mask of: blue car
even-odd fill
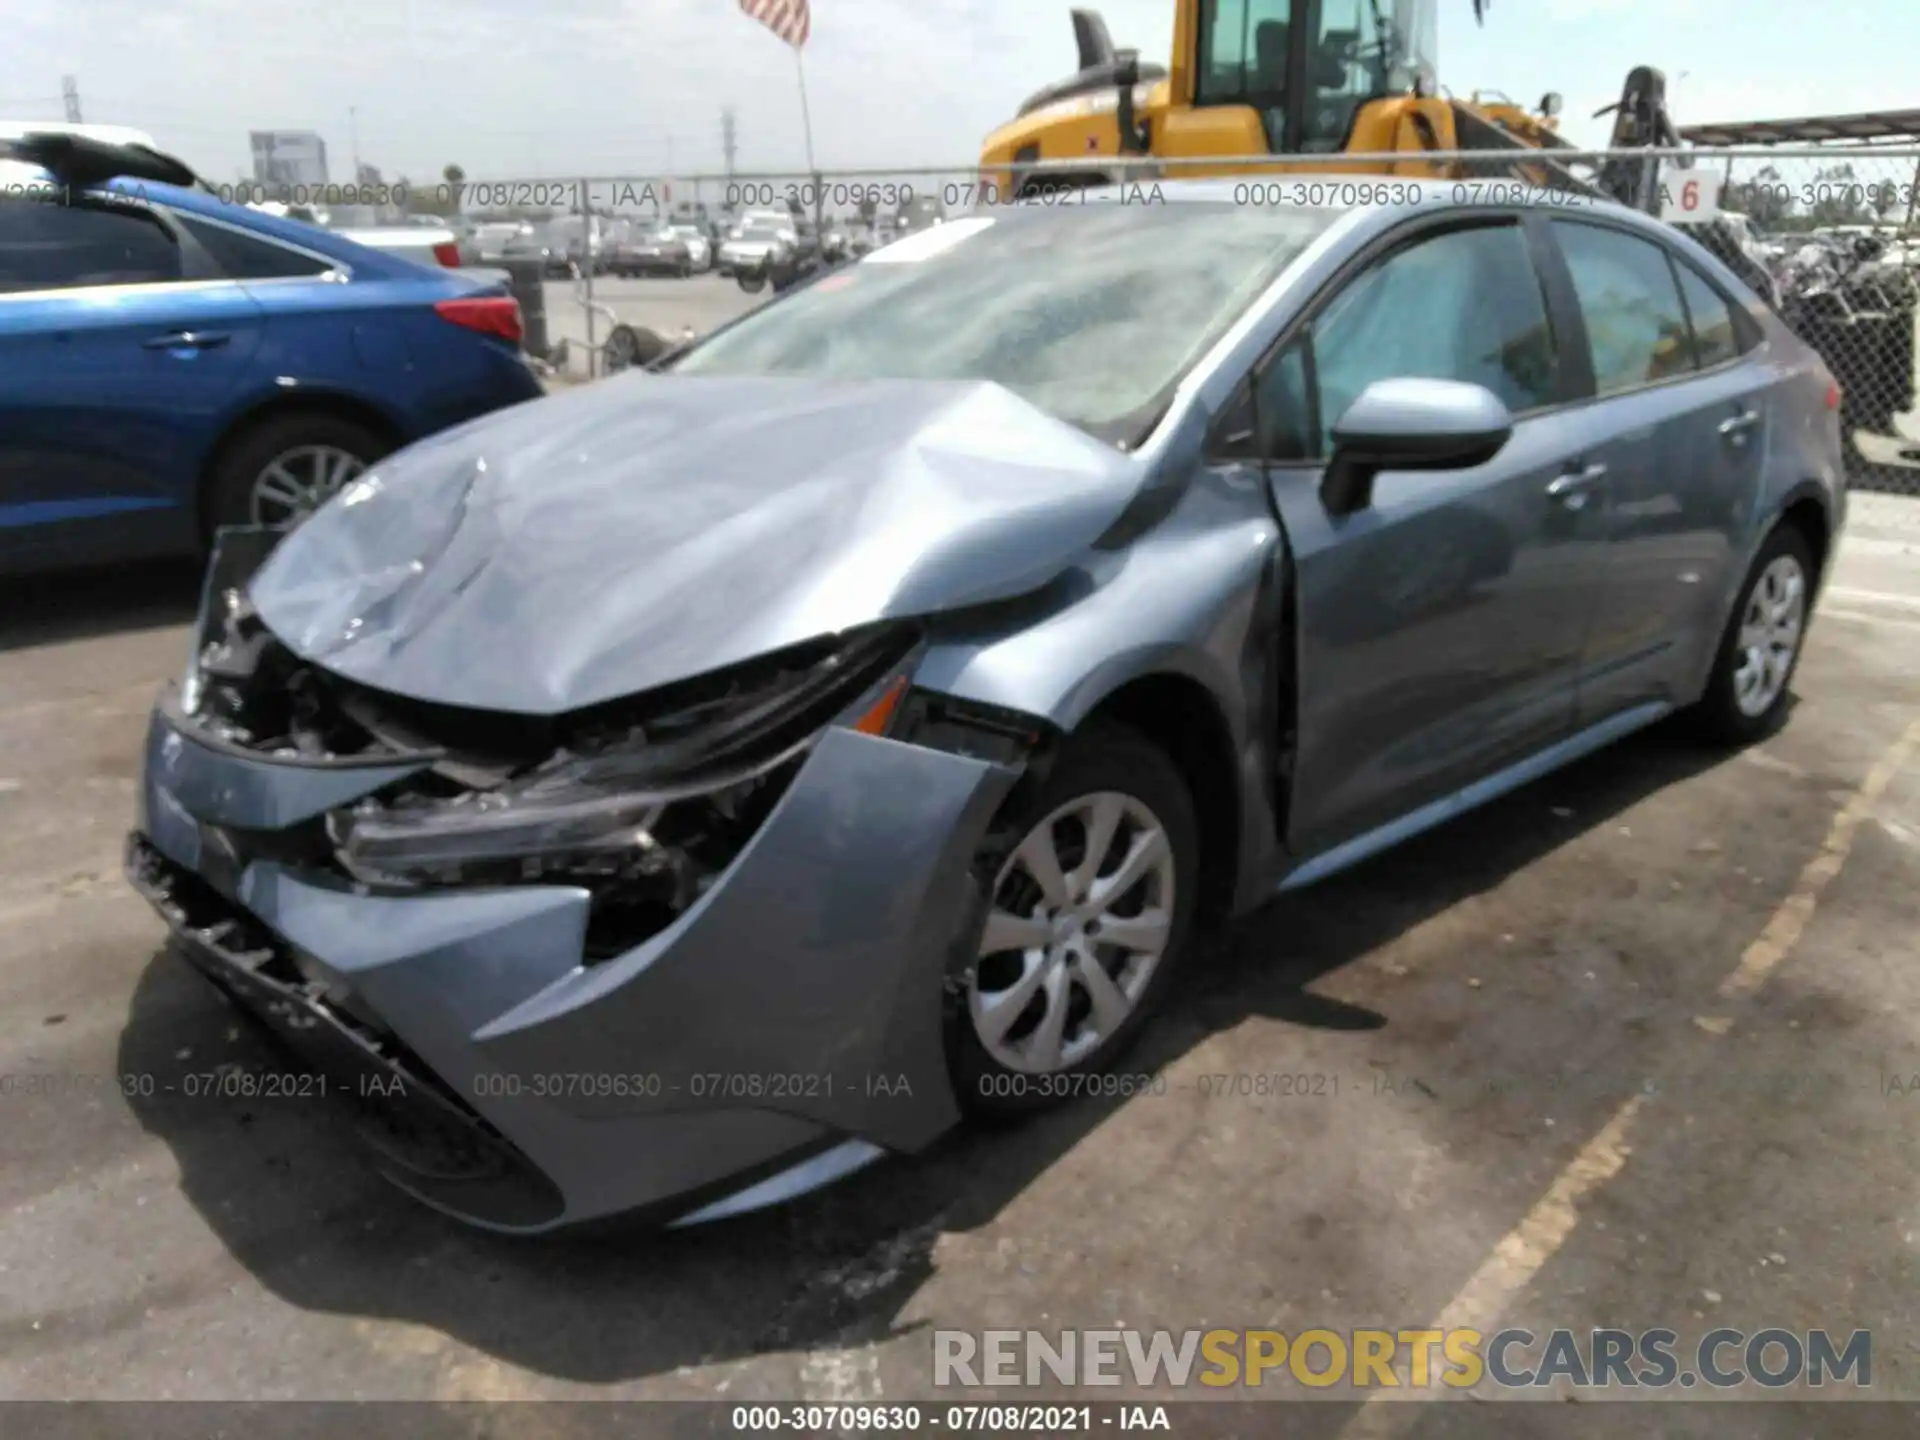
[[[194,184],[184,167],[140,148],[78,144],[66,138],[39,150],[22,141],[0,163],[0,574],[199,551],[222,524],[291,526],[385,454],[424,436],[543,393],[520,351],[520,309],[499,281],[388,256],[311,226],[235,205]]]

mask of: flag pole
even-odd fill
[[[796,43],[793,48],[802,114],[807,171],[813,193],[814,243],[820,244],[823,200],[821,178],[816,168],[811,128],[810,113],[804,74],[803,47]]]
[[[797,45],[793,46],[803,122],[803,133],[805,145],[807,168],[810,175],[814,172],[815,165],[809,108],[805,80],[802,47]]]

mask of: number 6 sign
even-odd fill
[[[1659,219],[1668,223],[1697,222],[1713,219],[1719,215],[1722,179],[1719,175],[1699,171],[1670,168],[1664,172],[1661,182]]]

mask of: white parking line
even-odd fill
[[[1857,589],[1848,587],[1830,586],[1825,593],[1827,597],[1854,604],[1879,605],[1899,609],[1920,612],[1920,596],[1899,593]]]
[[[1820,618],[1874,626],[1888,626],[1906,629],[1920,628],[1920,615],[1909,617],[1823,606],[1820,612]]]

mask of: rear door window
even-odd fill
[[[87,201],[73,205],[21,199],[0,199],[0,291],[21,292],[97,286],[170,283],[184,278],[179,244],[150,210],[143,207]]]
[[[1550,222],[1568,266],[1588,334],[1597,395],[1615,395],[1689,373],[1695,368],[1692,339],[1680,291],[1666,248],[1646,239],[1603,226],[1557,219]]]

